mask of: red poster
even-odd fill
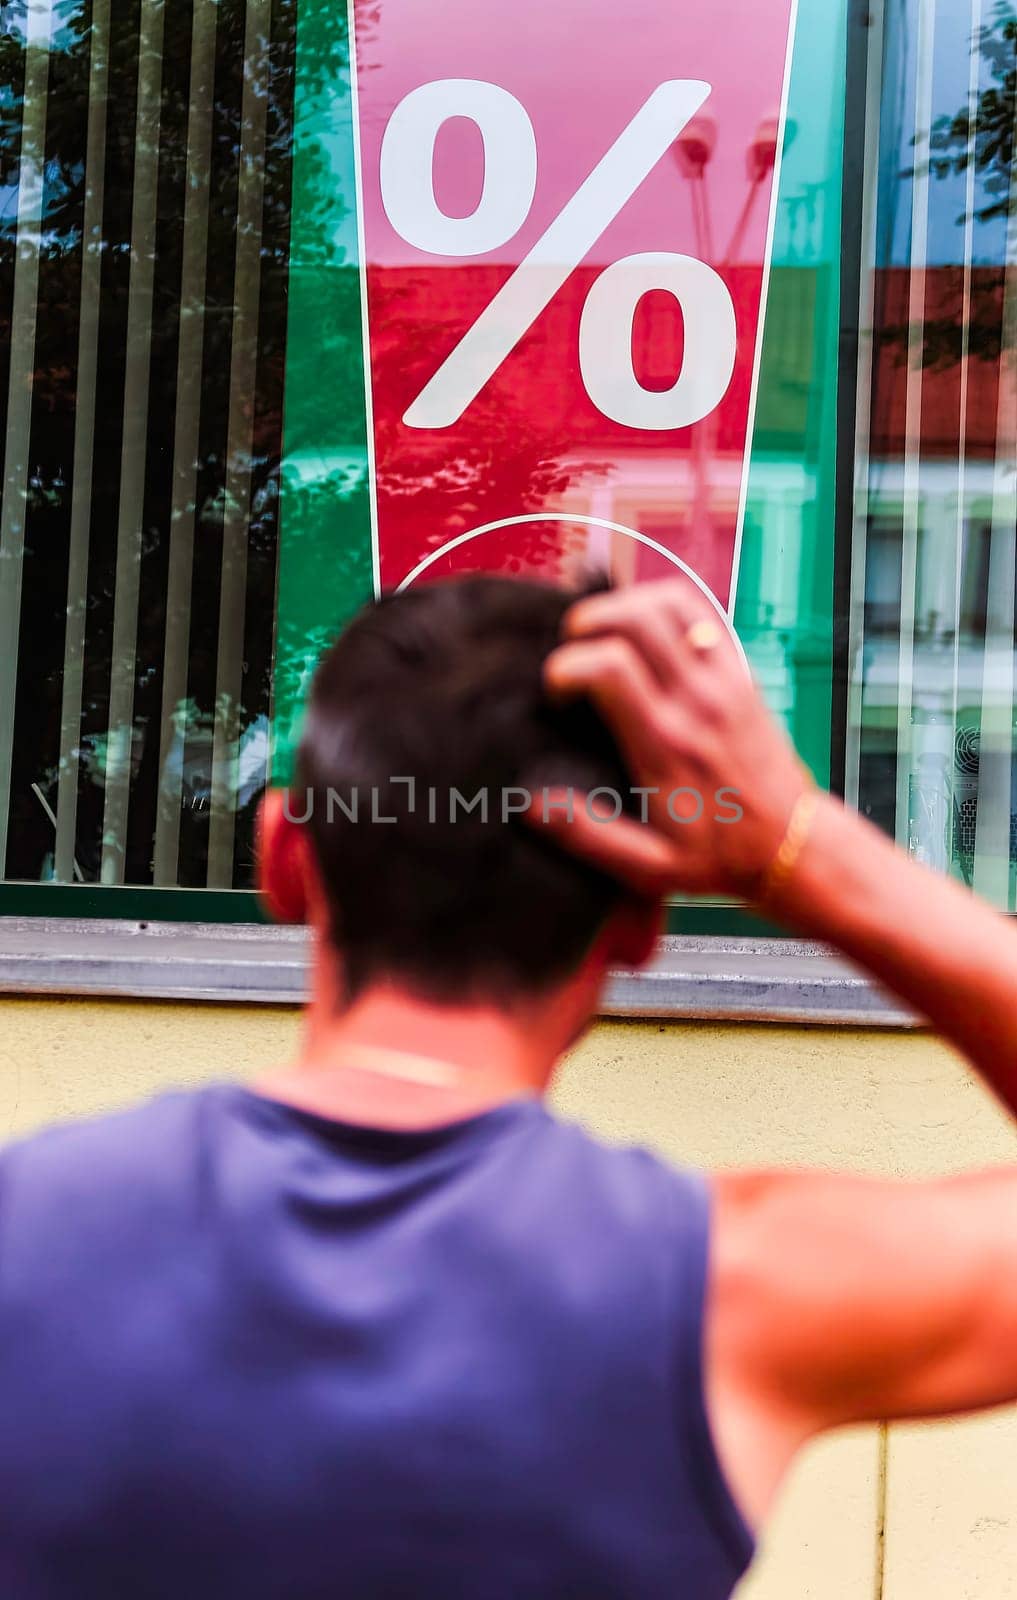
[[[601,0],[517,0],[512,7],[460,0],[358,0],[354,5],[362,216],[375,466],[377,569],[382,587],[479,568],[566,577],[607,567],[620,582],[686,570],[727,609],[733,596],[795,0],[630,0],[610,7]]]

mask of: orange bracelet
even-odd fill
[[[819,791],[810,785],[799,797],[792,811],[784,838],[773,860],[761,879],[759,899],[761,903],[767,902],[790,881],[810,834],[819,804]]]

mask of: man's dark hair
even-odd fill
[[[392,979],[433,1000],[512,1000],[550,987],[577,968],[621,894],[615,882],[563,851],[545,831],[503,812],[503,793],[521,787],[540,797],[545,786],[574,786],[578,796],[600,787],[618,793],[629,810],[630,779],[607,727],[587,702],[556,708],[541,687],[544,661],[560,640],[562,619],[578,594],[539,584],[478,575],[388,596],[362,612],[325,656],[313,681],[299,754],[293,816],[307,818],[350,1000],[374,980]],[[480,794],[487,795],[487,817],[466,807]]]

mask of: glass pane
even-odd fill
[[[4,487],[0,553],[0,876],[22,881],[232,888],[250,882],[253,811],[267,778],[282,434],[285,304],[290,203],[295,4],[288,0],[17,0],[3,6],[0,259]]]
[[[848,793],[903,844],[932,865],[954,873],[1007,910],[1014,911],[1017,859],[1017,789],[1015,785],[1015,539],[1017,535],[1017,205],[1014,153],[1017,12],[997,0],[893,0],[871,33],[881,91],[870,106],[866,165],[868,233],[862,316],[864,337],[855,527]]]

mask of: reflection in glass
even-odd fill
[[[860,431],[854,541],[847,788],[849,796],[923,860],[953,873],[1012,912],[1017,888],[1017,785],[1015,781],[1015,541],[1017,534],[1017,194],[1014,157],[1017,12],[998,0],[905,0],[873,18],[874,81],[883,83],[869,108],[867,167],[868,262],[861,314],[868,347],[860,385]]]
[[[7,363],[0,372],[5,478],[0,553],[0,877],[19,880],[231,887],[249,882],[253,809],[267,779],[282,418],[295,14],[292,0],[17,0],[3,8],[7,31],[0,63],[0,320]]]

